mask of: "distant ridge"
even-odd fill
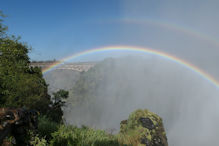
[[[98,62],[76,62],[72,63],[64,63],[64,64],[59,66],[53,69],[56,70],[69,70],[78,71],[80,72],[87,71],[97,63]],[[43,70],[60,61],[53,60],[51,61],[32,61],[30,64],[30,66],[35,67],[36,67],[36,66],[41,68]]]

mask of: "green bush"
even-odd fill
[[[56,146],[69,146],[73,145],[84,146],[118,146],[119,144],[117,138],[114,136],[106,133],[105,131],[101,130],[95,130],[87,127],[79,128],[72,126],[65,126],[63,125],[59,127],[58,131],[54,132],[52,135],[53,138],[52,139],[50,142],[51,145]]]
[[[50,120],[50,119],[45,116],[41,116],[37,119],[39,120],[38,125],[38,133],[40,137],[45,137],[46,139],[50,139],[52,138],[51,134],[54,132],[58,130],[59,124]]]
[[[38,136],[33,136],[35,137],[32,137],[30,141],[30,145],[37,146],[47,146],[48,145],[47,141],[43,138],[39,138]]]

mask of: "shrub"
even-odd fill
[[[50,119],[45,116],[41,116],[37,119],[39,120],[38,127],[38,131],[39,135],[41,138],[44,137],[48,140],[52,138],[51,134],[56,131],[58,130],[59,124],[50,120]]]
[[[95,130],[87,127],[79,128],[72,126],[65,126],[63,125],[59,127],[58,131],[54,132],[52,135],[53,138],[52,139],[50,142],[51,145],[56,146],[65,146],[72,145],[89,146],[104,146],[102,145],[109,146],[118,146],[119,144],[116,137],[112,135],[106,133],[105,131],[101,130]]]
[[[30,145],[37,146],[47,146],[48,145],[47,141],[43,138],[39,138],[38,136],[33,136],[35,137],[32,137],[30,141]]]

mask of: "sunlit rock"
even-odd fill
[[[120,125],[120,129],[119,138],[122,143],[126,145],[137,145],[156,146],[168,146],[166,134],[163,126],[162,119],[157,115],[147,110],[136,110],[135,112],[131,113],[128,119],[129,120],[125,120],[121,121]]]

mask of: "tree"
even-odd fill
[[[53,96],[54,102],[54,104],[60,104],[62,107],[63,105],[65,102],[63,100],[63,99],[67,99],[69,95],[69,92],[62,89],[60,89],[60,90],[54,93],[53,94],[54,98]]]
[[[28,52],[30,51],[30,47],[28,47],[25,43],[21,42],[19,37],[10,36],[6,33],[7,27],[3,25],[1,19],[0,24],[0,107],[24,107],[38,110],[42,113],[46,113],[49,108],[50,101],[50,97],[47,92],[47,85],[42,75],[41,69],[37,67],[30,67],[30,60],[28,56]],[[2,12],[0,12],[0,16],[2,16]]]
[[[5,35],[7,28],[8,30],[7,26],[3,25],[2,23],[3,19],[0,18],[0,36],[1,38]],[[0,17],[4,18],[5,17],[6,17],[0,9]]]
[[[69,96],[69,92],[61,89],[60,90],[54,93],[53,94],[53,103],[51,104],[51,108],[48,114],[48,117],[54,121],[59,123],[60,122],[62,121],[63,112],[62,109],[63,105],[64,107],[65,101],[68,97]]]

